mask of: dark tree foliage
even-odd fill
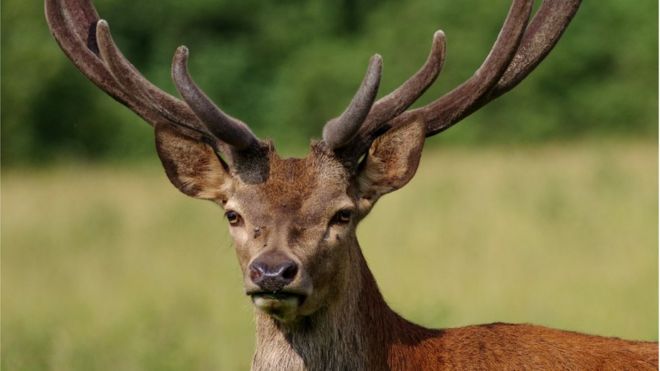
[[[382,53],[385,62],[381,96],[394,88],[416,70],[426,57],[433,32],[441,28],[447,33],[448,53],[446,65],[436,84],[417,104],[424,104],[467,78],[481,63],[495,37],[508,8],[508,2],[477,0],[452,1],[430,0],[383,1],[369,0],[266,1],[248,0],[162,0],[158,1],[96,0],[99,13],[109,21],[120,48],[147,77],[166,90],[174,92],[169,76],[169,66],[174,49],[183,43],[191,49],[191,74],[223,109],[249,123],[260,137],[272,137],[285,152],[305,147],[310,137],[320,137],[320,128],[330,118],[342,111],[359,83],[371,53]],[[553,139],[616,136],[657,138],[657,1],[585,1],[569,29],[548,59],[522,85],[430,143],[528,142]],[[65,156],[88,159],[123,159],[139,157],[154,151],[150,127],[93,86],[66,59],[47,31],[41,1],[5,0],[2,8],[2,158],[5,164],[46,163]]]

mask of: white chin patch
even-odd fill
[[[287,322],[295,319],[297,310],[299,306],[299,298],[295,296],[280,297],[276,297],[265,295],[256,295],[252,297],[254,305],[260,310],[270,315],[281,322]]]

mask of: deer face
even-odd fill
[[[270,174],[264,182],[259,184],[247,184],[239,179],[233,180],[234,188],[224,203],[224,210],[244,277],[244,286],[247,293],[258,308],[283,321],[291,321],[299,315],[310,314],[318,309],[335,288],[329,283],[335,280],[343,281],[343,271],[348,259],[346,240],[354,240],[356,205],[356,198],[346,169],[333,158],[316,147],[305,159],[281,159],[273,152],[269,159]]]
[[[212,200],[223,207],[244,279],[244,288],[256,307],[283,322],[291,322],[332,304],[350,284],[351,273],[354,269],[350,256],[358,247],[355,234],[356,225],[370,210],[374,203],[381,195],[401,187],[411,179],[418,165],[424,138],[423,124],[414,123],[386,133],[373,143],[368,154],[358,166],[348,166],[323,142],[314,143],[307,157],[300,159],[281,159],[270,145],[264,145],[265,155],[255,162],[249,162],[244,166],[228,166],[208,145],[190,138],[167,126],[157,128],[157,148],[166,171],[173,184],[190,196]]]

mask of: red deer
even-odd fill
[[[310,152],[305,158],[280,159],[271,142],[257,138],[246,124],[220,110],[193,81],[187,70],[188,51],[184,46],[176,49],[171,74],[182,100],[171,96],[147,81],[115,46],[107,22],[99,18],[90,0],[45,0],[46,17],[57,42],[80,71],[105,92],[134,111],[154,127],[157,151],[170,182],[186,195],[215,202],[224,209],[244,277],[245,290],[256,307],[256,349],[252,366],[254,370],[306,369],[311,370],[526,370],[594,370],[657,369],[657,343],[599,337],[537,326],[498,323],[447,329],[427,329],[409,322],[388,307],[363,256],[356,237],[356,227],[382,195],[403,187],[416,172],[425,138],[440,133],[520,83],[552,49],[579,7],[580,0],[545,0],[531,20],[533,0],[514,0],[494,45],[480,68],[465,82],[425,107],[407,110],[437,78],[445,57],[445,35],[439,31],[434,34],[430,55],[421,68],[393,92],[376,101],[382,64],[379,54],[371,58],[364,80],[344,113],[326,123],[320,141],[312,141]]]

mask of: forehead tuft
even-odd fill
[[[257,201],[261,203],[267,202],[280,211],[290,211],[299,210],[305,202],[313,199],[324,200],[329,200],[345,193],[348,186],[348,173],[345,167],[333,156],[313,145],[310,153],[304,158],[293,158],[281,159],[274,150],[269,154],[269,174],[265,182],[252,185],[244,184],[242,188],[245,192],[244,197],[257,197],[251,201]]]

